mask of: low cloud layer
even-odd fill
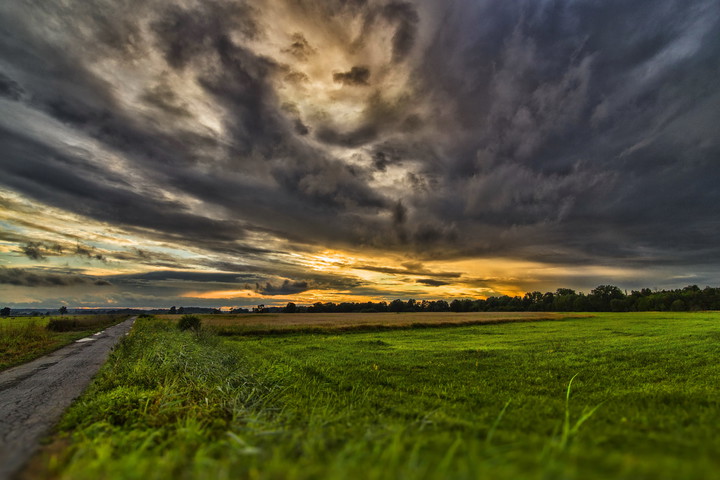
[[[39,271],[32,271],[20,269],[0,267],[0,284],[25,287],[60,287],[83,286],[96,286],[103,287],[112,285],[107,280],[103,279],[80,275],[73,275],[61,273],[51,273]]]
[[[553,281],[569,286],[595,268],[634,268],[633,279],[650,285],[659,270],[674,278],[719,282],[720,260],[716,219],[720,109],[720,36],[720,5],[714,0],[621,2],[431,1],[222,1],[195,2],[75,0],[61,3],[4,2],[0,7],[0,186],[12,196],[0,256],[25,267],[59,267],[59,259],[84,263],[106,276],[139,268],[217,270],[233,265],[254,276],[263,295],[287,295],[318,287],[312,262],[297,260],[326,250],[351,251],[421,262],[500,258],[539,263],[573,272]],[[371,280],[348,271],[336,274],[343,291],[370,293],[374,281],[380,297],[402,276],[408,288],[450,289],[453,280],[483,273],[446,271],[415,278],[398,265],[370,265]],[[68,226],[89,222],[107,233],[101,240],[74,239],[60,224],[41,229],[42,208],[65,212]],[[29,216],[26,203],[45,206]]]

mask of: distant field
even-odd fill
[[[76,340],[101,330],[127,317],[123,315],[67,315],[63,316],[45,316],[31,317],[21,316],[0,318],[0,370],[29,361],[59,348]],[[53,326],[48,330],[48,324],[52,322]]]
[[[310,332],[329,330],[367,330],[387,328],[422,327],[448,325],[466,325],[544,320],[558,320],[570,318],[589,317],[587,313],[576,314],[570,313],[535,312],[497,312],[463,313],[442,312],[436,313],[415,313],[321,313],[273,314],[218,314],[196,315],[201,318],[204,325],[217,328],[222,335],[296,331]],[[182,315],[161,315],[156,318],[174,321]]]
[[[32,465],[46,477],[66,479],[224,479],[247,478],[272,479],[598,479],[714,479],[720,471],[720,364],[720,313],[644,314],[608,314],[546,322],[521,322],[440,328],[413,328],[379,331],[348,331],[219,337],[211,332],[179,332],[171,322],[140,319],[129,337],[121,343],[86,394],[66,413],[54,445]],[[383,325],[388,316],[373,319]]]

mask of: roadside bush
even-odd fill
[[[200,330],[201,325],[201,321],[199,317],[191,315],[183,315],[178,321],[177,325],[179,329],[184,331],[189,329],[196,331]]]
[[[46,327],[47,330],[57,332],[65,332],[70,331],[79,330],[83,329],[81,322],[76,319],[65,319],[51,318]]]

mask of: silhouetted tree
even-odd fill
[[[168,313],[173,315],[177,313],[177,309],[176,306],[172,306],[169,311],[170,312]]]
[[[6,317],[10,316],[11,310],[9,307],[5,307],[0,310],[0,316],[5,317]]]
[[[576,292],[574,290],[565,288],[560,288],[556,290],[553,301],[552,310],[557,311],[572,311],[574,308],[574,303],[577,296]]]
[[[615,299],[621,300],[625,298],[625,296],[621,290],[617,286],[609,285],[600,285],[592,290],[591,291],[589,297],[590,306],[595,310],[600,311],[611,311],[611,301]]]
[[[288,302],[288,304],[284,307],[283,312],[284,313],[296,313],[297,309],[296,304],[292,302]]]
[[[61,306],[58,311],[61,315],[65,315],[66,314],[68,309],[67,308],[66,306]]]
[[[399,299],[394,299],[388,306],[388,311],[397,313],[400,312],[404,311],[406,305],[403,301]]]
[[[533,311],[537,311],[542,309],[542,303],[543,297],[542,292],[537,291],[526,293],[523,298],[523,304],[526,310]]]

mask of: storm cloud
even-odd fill
[[[271,9],[260,0],[198,2],[75,0],[58,4],[4,1],[0,8],[0,187],[16,198],[7,209],[4,257],[29,269],[73,256],[107,269],[144,265],[176,271],[234,265],[250,276],[240,283],[258,284],[257,292],[271,296],[300,293],[317,286],[315,264],[296,259],[321,252],[351,250],[420,262],[499,258],[540,263],[565,269],[633,267],[633,281],[651,280],[659,269],[678,279],[689,278],[704,265],[701,279],[711,281],[720,268],[716,218],[720,111],[720,5],[714,0],[556,1],[409,2],[389,0],[302,2],[278,0]],[[46,228],[54,240],[45,240],[38,222],[28,227],[26,203],[31,201],[108,230],[106,236],[75,247],[61,224]],[[405,268],[395,265],[365,265],[363,271],[394,277],[414,275],[411,285],[441,288],[464,272]],[[338,282],[345,290],[369,292],[367,284],[345,271]],[[112,237],[126,242],[110,246]]]

